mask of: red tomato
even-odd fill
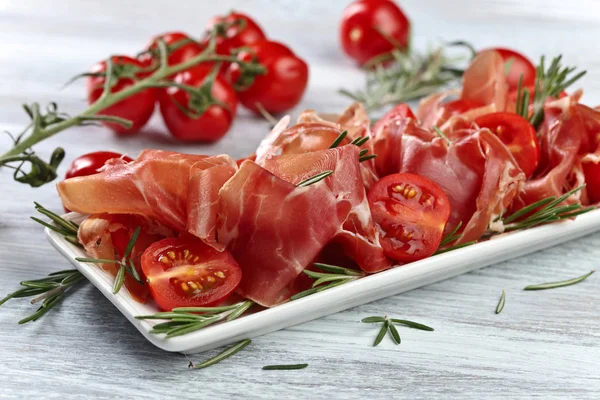
[[[536,132],[532,125],[524,118],[514,113],[506,112],[497,112],[478,117],[473,121],[480,127],[487,128],[493,132],[507,147],[527,177],[531,177],[535,171],[539,162],[540,156],[540,148]]]
[[[234,291],[240,283],[242,275],[241,269],[228,251],[219,252],[197,240],[174,238],[159,241],[150,246],[144,253],[142,257],[142,269],[147,279],[152,296],[161,309],[169,311],[177,307],[193,307],[210,306],[220,303]]]
[[[225,16],[217,16],[211,19],[206,27],[207,35],[216,27],[218,34],[216,40],[216,50],[217,54],[230,55],[232,51],[241,47],[266,39],[266,36],[258,24],[250,17],[244,14],[236,12],[231,12]],[[227,24],[227,29],[224,28]]]
[[[212,89],[208,89],[210,83],[208,79],[212,70],[202,65],[180,73],[176,77],[174,82],[199,89],[197,95],[192,95],[185,90],[177,87],[170,87],[163,92],[159,100],[161,113],[164,121],[171,134],[178,139],[184,141],[199,141],[210,142],[218,140],[228,131],[236,114],[237,106],[237,99],[235,91],[227,81],[220,75],[215,76]],[[205,109],[208,94],[223,105],[211,105]],[[190,115],[186,114],[181,108],[185,109]]]
[[[406,103],[402,103],[395,106],[380,118],[376,123],[373,128],[373,132],[376,133],[391,120],[397,118],[410,118],[416,121],[417,119],[410,107]]]
[[[404,13],[392,0],[358,0],[349,5],[344,11],[339,32],[340,40],[345,53],[362,65],[374,57],[392,51],[396,46],[402,49],[406,49],[409,43],[410,29],[410,22]]]
[[[181,32],[167,32],[152,39],[147,47],[147,52],[141,54],[138,58],[145,67],[158,67],[159,63],[158,44],[158,40],[162,39],[165,43],[170,51],[167,60],[167,64],[170,66],[182,63],[200,54],[204,49],[204,47],[198,43],[194,41],[187,35]]]
[[[368,199],[374,222],[382,235],[381,244],[386,255],[395,260],[402,262],[411,262],[425,258],[433,254],[439,247],[445,227],[450,215],[450,205],[448,197],[438,185],[428,179],[421,176],[408,173],[398,173],[386,176],[377,182],[370,190],[368,194]]]
[[[106,164],[107,160],[117,158],[121,158],[125,161],[129,162],[134,161],[129,157],[118,153],[106,151],[101,151],[84,154],[73,161],[66,172],[65,179],[80,176],[86,176],[95,174],[100,171],[97,170]]]
[[[464,99],[457,99],[443,104],[444,109],[449,116],[458,115],[466,112],[473,109],[478,108],[484,106],[480,103],[472,100]]]
[[[267,70],[266,74],[257,76],[249,87],[241,89],[238,94],[241,103],[247,108],[256,113],[260,113],[256,104],[261,104],[267,112],[278,113],[288,110],[298,104],[303,95],[308,83],[308,65],[294,54],[289,48],[278,42],[264,40],[245,46],[249,49],[239,53],[238,58],[243,61],[250,62],[255,57]],[[228,79],[235,84],[240,84],[241,71],[239,65],[234,63],[230,67],[228,71]]]
[[[155,89],[146,89],[131,96],[101,111],[99,114],[121,117],[131,121],[133,125],[128,129],[119,124],[107,122],[101,122],[106,126],[118,134],[131,134],[136,132],[145,125],[153,113],[157,96]],[[118,92],[134,84],[134,79],[143,79],[145,74],[139,71],[144,67],[141,62],[136,59],[126,56],[112,56],[113,71],[119,78],[116,83],[111,89],[112,94]],[[89,105],[93,103],[102,95],[105,80],[105,76],[89,76],[87,79],[87,96]],[[103,61],[91,67],[90,73],[101,73],[106,71],[106,63]]]
[[[600,202],[600,163],[588,162],[582,163],[583,171],[585,176],[586,188],[590,203],[594,204]]]
[[[517,90],[519,80],[522,74],[523,76],[522,85],[525,86],[535,85],[536,75],[536,69],[530,60],[523,55],[513,50],[505,48],[492,48],[487,50],[493,50],[499,53],[505,62],[511,62],[511,66],[507,75],[507,82],[509,86],[509,90]]]

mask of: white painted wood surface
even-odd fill
[[[577,276],[598,267],[600,238],[597,234],[542,252],[258,338],[240,354],[207,370],[188,371],[185,356],[163,352],[151,346],[91,285],[83,285],[62,304],[59,312],[52,312],[36,323],[18,327],[15,322],[34,309],[25,301],[12,300],[0,309],[0,398],[142,398],[163,396],[187,398],[426,398],[502,398],[538,396],[544,398],[598,398],[600,391],[600,280],[595,276],[577,286],[541,292],[523,292],[524,285]],[[61,83],[109,53],[136,53],[154,33],[174,28],[198,34],[210,16],[236,7],[257,17],[271,37],[284,41],[311,63],[311,83],[301,108],[338,111],[348,103],[334,91],[340,87],[359,87],[362,76],[338,51],[337,24],[346,1],[179,1],[170,6],[164,1],[0,1],[0,129],[16,132],[27,122],[20,103],[57,101],[65,112],[75,112],[85,106],[81,83],[60,91]],[[505,45],[519,48],[531,56],[563,54],[567,62],[589,70],[583,82],[586,103],[600,104],[600,56],[595,45],[600,34],[600,4],[596,1],[518,0],[453,1],[407,0],[402,3],[413,20],[415,45],[421,48],[440,39],[468,39],[478,46]],[[57,210],[61,209],[52,184],[36,190],[11,182],[9,171],[0,171],[0,294],[12,292],[20,280],[35,278],[69,265],[44,241],[42,229],[29,220],[34,200]],[[104,148],[134,154],[147,147],[241,156],[251,152],[267,129],[267,124],[242,112],[229,135],[215,146],[181,146],[169,140],[157,115],[142,136],[119,140],[102,128],[72,129],[35,148],[46,157],[59,144],[68,151],[61,173],[76,155]],[[359,322],[364,316],[382,314],[416,320],[437,328],[433,333],[401,328],[402,345],[394,346],[388,338],[377,348],[370,347],[377,329]],[[261,371],[263,364],[308,362],[309,368],[297,371]],[[505,310],[498,316],[493,311],[503,288],[508,291]],[[212,353],[192,356],[195,362],[210,357]],[[2,136],[0,149],[8,147],[8,141]]]

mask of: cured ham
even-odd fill
[[[216,196],[223,183],[233,175],[237,168],[235,161],[227,155],[211,156],[192,155],[155,150],[147,150],[142,152],[134,162],[126,163],[118,159],[110,160],[97,175],[72,178],[61,182],[57,185],[59,195],[64,205],[71,210],[86,214],[106,213],[117,214],[139,214],[160,222],[169,227],[181,232],[188,230],[207,242],[218,247],[216,243]]]
[[[401,118],[390,122],[376,135],[375,150],[378,154],[378,171],[382,176],[397,172],[408,172],[426,177],[439,185],[448,195],[451,206],[451,214],[446,228],[447,232],[462,223],[462,235],[457,244],[479,239],[489,227],[500,230],[503,228],[492,224],[506,210],[515,196],[519,193],[525,177],[505,145],[487,129],[456,132],[451,142],[418,126],[414,120]]]
[[[242,280],[238,288],[238,293],[264,306],[273,306],[286,300],[293,293],[291,288],[298,276],[342,227],[352,210],[365,201],[364,189],[355,185],[360,181],[358,158],[359,149],[355,146],[344,146],[339,148],[304,154],[300,157],[311,158],[302,164],[307,168],[292,167],[289,159],[299,157],[291,155],[270,158],[264,168],[251,161],[244,162],[237,173],[221,188],[219,195],[220,199],[221,221],[218,230],[219,242],[226,246],[242,268]],[[319,172],[330,169],[334,171],[331,176],[310,186],[298,187],[297,183]]]

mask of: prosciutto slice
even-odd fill
[[[271,157],[264,168],[251,161],[245,161],[238,172],[220,189],[219,196],[221,222],[218,228],[219,242],[226,246],[239,263],[244,274],[238,290],[239,294],[264,306],[273,306],[287,300],[293,293],[294,281],[342,227],[354,208],[361,205],[365,201],[364,188],[355,186],[360,180],[358,161],[359,149],[355,146],[344,146],[339,148],[305,154]],[[335,172],[327,178],[308,187],[298,187],[297,183],[317,173],[329,169]],[[291,162],[291,157],[304,159],[305,170]]]
[[[521,188],[525,176],[508,150],[496,136],[486,129],[455,132],[451,143],[435,134],[420,127],[413,120],[401,118],[391,122],[378,133],[375,143],[375,151],[379,154],[378,169],[381,176],[398,172],[408,172],[424,176],[437,183],[448,195],[451,205],[451,215],[445,230],[450,231],[462,221],[462,236],[456,244],[479,239],[488,228],[502,230],[501,226],[494,225],[494,221],[505,211]]]
[[[105,165],[100,173],[89,176],[72,178],[59,183],[57,187],[63,204],[71,210],[86,214],[104,213],[117,214],[139,214],[160,222],[167,226],[180,232],[189,231],[215,247],[220,247],[216,240],[217,195],[220,188],[235,172],[237,168],[235,161],[226,155],[212,156],[192,155],[156,150],[144,150],[134,162],[126,163],[119,159],[111,160]]]

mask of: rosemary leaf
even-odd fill
[[[217,313],[234,309],[238,308],[242,303],[237,303],[232,305],[227,306],[209,307],[182,307],[174,308],[171,312],[178,313]]]
[[[81,257],[76,257],[75,260],[81,262],[93,263],[98,264],[106,263],[113,264],[119,264],[120,262],[116,260],[102,259],[91,258]]]
[[[347,129],[340,133],[340,134],[329,147],[331,149],[335,148],[341,144],[341,143],[347,135]]]
[[[130,239],[123,255],[123,260],[126,260],[129,256],[136,242],[142,228],[138,226],[135,230]]]
[[[196,331],[214,323],[220,320],[219,316],[214,316],[214,317],[206,319],[202,321],[198,322],[193,322],[171,330],[168,332],[166,332],[166,338],[170,338],[183,335],[189,333]]]
[[[434,255],[436,255],[444,253],[462,248],[470,246],[477,243],[477,241],[469,241],[471,242],[467,242],[444,249],[440,249],[435,252]]]
[[[298,293],[290,297],[290,300],[296,300],[307,296],[318,292],[317,288],[312,288]]]
[[[426,325],[407,320],[399,319],[390,319],[391,322],[395,324],[399,324],[416,329],[427,331],[434,331],[434,328],[430,327]]]
[[[459,221],[459,222],[454,228],[447,236],[443,238],[440,244],[440,248],[460,238],[463,235],[457,235],[457,233],[461,227],[462,225],[462,221]]]
[[[366,317],[361,320],[361,322],[366,323],[378,323],[385,322],[385,318],[384,317],[376,316],[372,316],[370,317]]]
[[[593,270],[579,277],[562,281],[553,282],[549,282],[541,284],[530,285],[525,287],[524,290],[544,290],[573,285],[583,281],[593,274],[596,270]]]
[[[365,276],[364,272],[356,270],[341,267],[333,265],[320,263],[313,263],[314,266],[324,271],[334,273],[347,275],[352,276]]]
[[[506,294],[505,290],[503,290],[499,301],[495,311],[496,315],[497,314],[501,313],[505,305]]]
[[[265,370],[295,370],[302,369],[306,368],[309,365],[305,363],[301,364],[285,365],[271,365],[263,366],[262,369]]]
[[[367,161],[375,158],[378,156],[375,154],[369,154],[371,155],[367,155],[359,157],[359,162],[362,162]]]
[[[248,309],[254,305],[254,302],[250,301],[246,301],[237,309],[233,312],[227,317],[227,321],[229,321],[233,320],[237,318],[247,311]]]
[[[379,345],[385,336],[388,330],[389,322],[390,321],[385,320],[383,323],[379,332],[375,339],[373,346],[375,346]]]
[[[194,365],[191,361],[189,366],[190,368],[201,369],[211,366],[220,362],[230,357],[238,352],[250,344],[251,344],[251,339],[246,339],[241,341],[222,352],[216,356],[200,364]]]
[[[301,182],[296,186],[301,187],[305,187],[311,185],[320,181],[324,179],[333,173],[333,170],[326,170],[307,179]]]
[[[398,345],[401,343],[401,339],[399,334],[396,328],[392,323],[388,323],[389,332],[392,338],[397,345]]]
[[[115,279],[113,285],[113,294],[117,294],[120,290],[122,287],[124,283],[125,271],[125,266],[121,266],[118,271],[115,277]]]

